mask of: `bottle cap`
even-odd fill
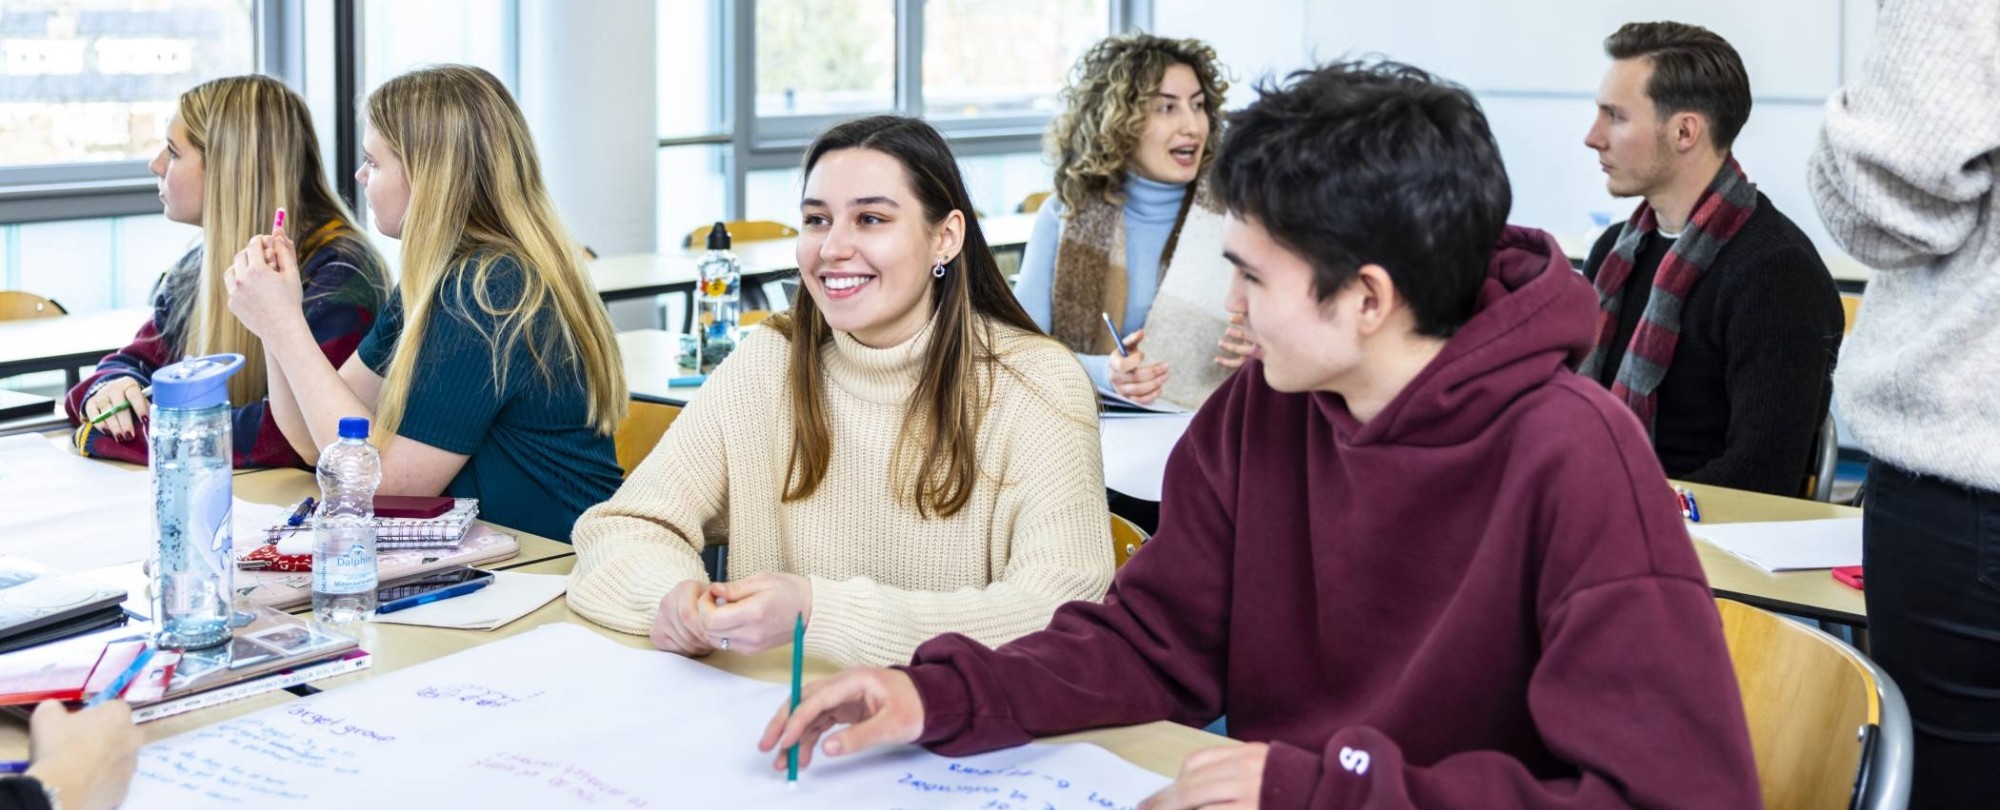
[[[344,417],[339,420],[338,427],[338,436],[343,439],[366,439],[369,435],[369,419],[362,417]]]
[[[190,410],[210,407],[228,403],[227,381],[245,362],[241,354],[228,353],[189,358],[157,370],[152,377],[153,403],[159,407]]]
[[[718,221],[713,224],[707,236],[706,245],[707,250],[728,250],[731,246],[731,237],[724,222]]]

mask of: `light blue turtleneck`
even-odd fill
[[[1127,334],[1143,327],[1159,285],[1161,256],[1179,215],[1188,185],[1156,182],[1128,172],[1124,189],[1126,199],[1123,209],[1125,233],[1126,305],[1121,327]],[[1043,206],[1025,250],[1014,290],[1016,297],[1039,326],[1047,331],[1051,325],[1053,282],[1062,226],[1063,206],[1052,195]],[[1108,387],[1107,355],[1077,355],[1098,387]]]

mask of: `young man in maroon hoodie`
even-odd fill
[[[1122,570],[1103,604],[1069,603],[1044,630],[993,650],[956,634],[928,641],[907,668],[851,670],[810,685],[798,711],[774,717],[760,748],[778,751],[798,740],[806,754],[837,723],[821,752],[840,757],[874,745],[917,742],[950,756],[1021,744],[1043,735],[1168,719],[1199,727],[1226,713],[1230,735],[1249,744],[1197,751],[1147,808],[1238,806],[1341,808],[1755,808],[1761,803],[1749,740],[1716,609],[1658,462],[1630,409],[1572,369],[1592,347],[1595,296],[1546,233],[1507,226],[1509,183],[1483,113],[1464,90],[1400,64],[1337,64],[1297,74],[1230,120],[1216,178],[1231,214],[1223,242],[1238,271],[1229,308],[1244,311],[1263,351],[1206,403],[1168,461],[1160,533]]]

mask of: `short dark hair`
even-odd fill
[[[1259,222],[1273,239],[1313,265],[1313,293],[1322,302],[1348,285],[1366,263],[1385,267],[1398,293],[1410,302],[1419,334],[1447,338],[1472,316],[1490,257],[1504,228],[1511,204],[1511,190],[1501,155],[1481,108],[1467,90],[1408,65],[1387,61],[1335,63],[1293,73],[1281,84],[1263,83],[1258,101],[1231,116],[1217,160],[1216,185],[1232,214]]]
[[[1614,59],[1648,58],[1654,70],[1645,88],[1660,117],[1690,111],[1708,118],[1711,141],[1718,151],[1728,151],[1750,116],[1752,100],[1747,71],[1737,51],[1722,37],[1703,27],[1675,22],[1646,22],[1626,24],[1604,40],[1605,53]]]

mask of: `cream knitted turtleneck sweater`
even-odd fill
[[[825,350],[824,376],[833,455],[818,491],[803,500],[781,503],[792,441],[787,339],[767,328],[754,331],[708,382],[611,500],[587,511],[573,528],[578,560],[567,597],[575,611],[614,630],[646,634],[663,596],[682,580],[707,578],[699,556],[705,538],[727,539],[732,577],[781,570],[810,576],[814,593],[806,653],[845,665],[903,663],[922,641],[954,631],[994,646],[1045,626],[1056,607],[1069,600],[1102,598],[1113,575],[1093,386],[1069,351],[1055,341],[994,324],[996,362],[986,365],[992,391],[976,443],[981,474],[965,507],[952,517],[924,519],[890,475],[891,456],[932,335],[929,328],[895,348],[871,349],[840,332]]]

